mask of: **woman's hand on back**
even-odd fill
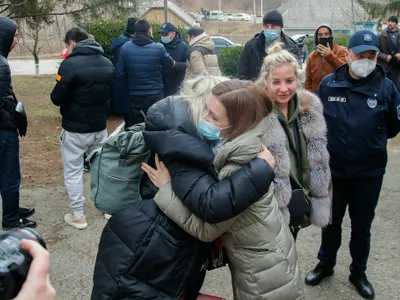
[[[275,167],[275,160],[271,152],[263,145],[262,146],[262,151],[256,156],[264,160],[273,168]]]
[[[164,164],[164,163],[159,160],[159,157],[157,153],[155,156],[156,169],[153,168],[146,163],[142,163],[141,169],[147,174],[152,183],[159,189],[167,183],[171,181],[171,178],[168,170]]]

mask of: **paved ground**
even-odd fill
[[[35,65],[33,59],[31,60],[14,60],[10,59],[9,62],[12,74],[15,75],[35,75]],[[61,62],[61,59],[44,59],[39,61],[39,71],[41,75],[50,74],[56,74],[58,67],[59,62]]]
[[[82,231],[77,231],[63,223],[63,215],[69,212],[66,194],[64,188],[22,190],[23,203],[37,208],[35,219],[39,224],[38,231],[43,234],[52,256],[52,264],[51,279],[58,293],[58,300],[86,300],[90,298],[92,282],[92,274],[100,233],[106,222],[101,215],[94,207],[91,201],[87,201],[85,209],[89,224],[89,229]],[[376,299],[400,299],[400,223],[399,219],[400,207],[400,188],[398,184],[398,171],[400,167],[400,148],[390,150],[390,161],[379,206],[373,228],[372,250],[370,260],[368,273],[371,280],[375,285],[377,295]],[[307,299],[316,300],[346,300],[361,299],[350,285],[347,279],[350,259],[347,247],[349,234],[349,224],[347,219],[344,226],[344,246],[340,252],[335,276],[325,282],[318,287],[305,287]],[[304,273],[315,265],[316,261],[315,257],[317,252],[320,240],[319,230],[314,227],[301,231],[298,240],[298,251],[302,268]],[[204,292],[225,297],[232,300],[231,293],[229,271],[225,269],[211,272],[207,275]]]

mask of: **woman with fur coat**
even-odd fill
[[[266,117],[266,131],[262,140],[273,155],[276,161],[274,171],[276,176],[274,181],[275,195],[295,238],[300,228],[305,227],[311,224],[321,227],[328,225],[331,213],[331,198],[330,193],[331,177],[329,165],[329,156],[327,148],[327,129],[323,113],[323,107],[321,101],[316,95],[306,91],[298,89],[299,67],[297,59],[278,44],[269,49],[261,70],[258,83],[264,87],[274,102],[274,112]],[[294,216],[292,212],[302,210],[304,202],[308,203],[310,207],[309,213]]]

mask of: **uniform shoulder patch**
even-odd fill
[[[369,98],[368,97],[367,103],[368,107],[372,109],[377,107],[378,104],[378,100],[377,99]]]
[[[56,81],[59,82],[60,81],[62,77],[58,74],[56,74]]]

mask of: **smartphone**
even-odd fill
[[[319,44],[324,45],[326,47],[327,47],[329,43],[329,45],[332,50],[333,46],[333,37],[328,37],[330,38],[319,38]]]

